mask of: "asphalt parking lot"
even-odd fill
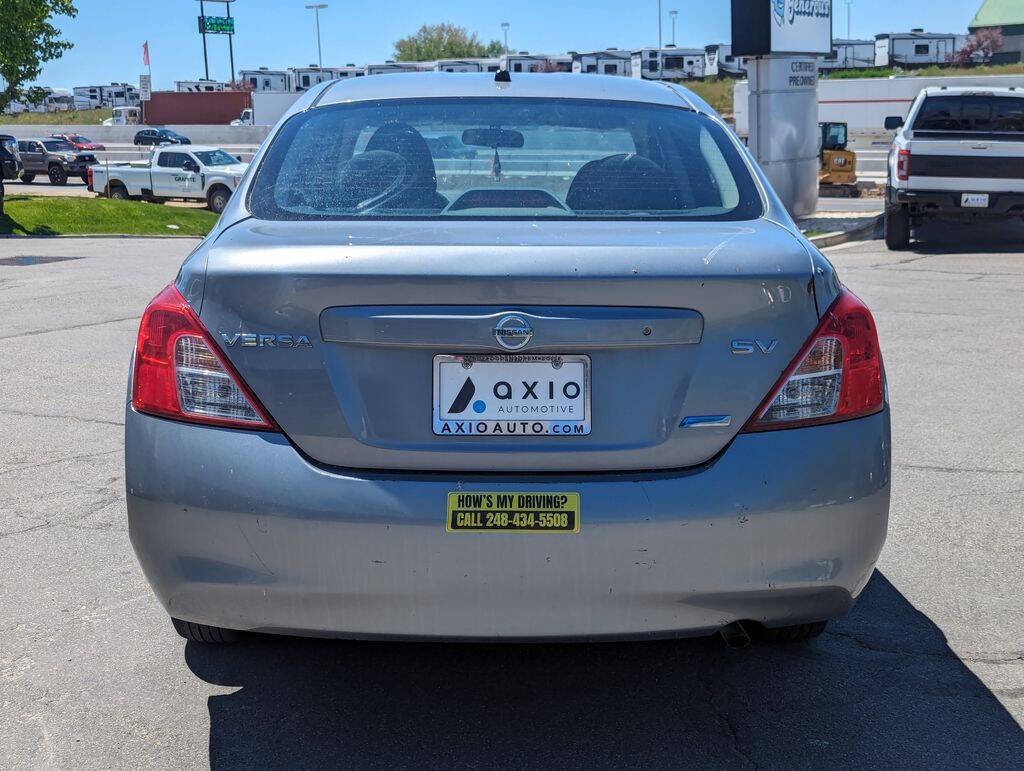
[[[828,251],[846,283],[872,306],[878,321],[893,408],[894,470],[890,534],[879,568],[854,611],[812,644],[727,650],[717,639],[622,644],[478,646],[263,638],[221,649],[182,641],[143,580],[127,539],[123,488],[122,429],[126,374],[140,312],[197,242],[185,239],[0,239],[0,426],[0,767],[272,766],[679,765],[702,767],[1019,767],[1024,759],[1024,357],[1024,227],[930,229],[926,243],[892,254],[877,240]]]

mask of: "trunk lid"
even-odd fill
[[[722,450],[740,429],[816,326],[818,316],[811,285],[811,260],[804,246],[785,229],[771,222],[610,222],[518,221],[272,223],[248,219],[227,229],[209,249],[200,317],[249,386],[298,448],[322,464],[367,469],[489,471],[595,471],[679,468],[703,463]],[[434,417],[435,356],[509,354],[495,339],[496,322],[511,314],[528,323],[534,335],[517,354],[588,359],[590,382],[589,434],[569,436],[437,435]]]

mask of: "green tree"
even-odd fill
[[[428,61],[449,58],[463,58],[497,56],[504,52],[500,41],[494,40],[485,45],[480,41],[476,33],[470,33],[465,28],[449,23],[442,23],[434,25],[424,25],[414,34],[401,39],[394,43],[396,61]]]
[[[15,100],[34,104],[40,102],[46,93],[42,88],[25,86],[38,78],[44,63],[61,57],[74,44],[61,39],[59,30],[50,22],[53,16],[76,16],[77,11],[72,0],[0,0],[0,112]]]

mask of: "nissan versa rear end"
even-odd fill
[[[271,133],[215,228],[144,312],[134,356],[126,415],[126,477],[131,540],[147,577],[183,637],[227,642],[243,631],[329,636],[540,640],[758,633],[778,640],[812,636],[851,606],[871,575],[886,534],[890,477],[890,426],[883,368],[873,316],[794,226],[743,146],[705,103],[678,86],[601,76],[435,74],[372,77],[312,88]]]

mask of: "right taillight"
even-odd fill
[[[910,177],[910,173],[911,153],[909,149],[899,149],[897,153],[897,178],[901,181],[908,181]]]
[[[883,370],[875,324],[870,311],[854,294],[844,289],[825,314],[816,329],[746,425],[744,431],[759,431],[835,422],[872,414],[882,410],[884,402]]]

